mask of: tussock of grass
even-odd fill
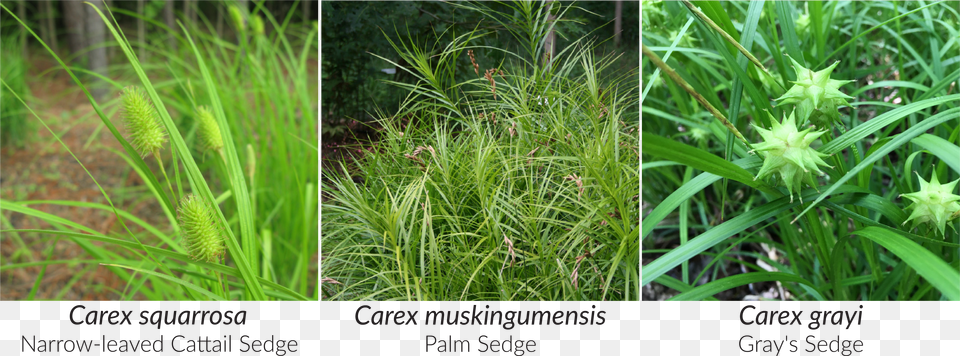
[[[638,150],[636,71],[615,72],[607,68],[617,57],[594,58],[592,45],[582,42],[553,57],[550,67],[535,45],[520,53],[505,52],[508,59],[501,68],[456,67],[454,60],[472,47],[471,41],[486,34],[473,32],[448,40],[441,36],[442,49],[424,49],[405,43],[394,44],[400,56],[413,66],[412,74],[421,80],[417,85],[404,85],[411,93],[396,116],[381,115],[381,139],[365,147],[351,171],[354,177],[328,172],[324,176],[332,182],[323,189],[331,199],[323,206],[322,255],[323,298],[331,300],[638,300]],[[533,3],[516,4],[519,13],[542,25],[546,18]],[[451,73],[466,69],[475,79],[457,83]],[[518,31],[517,36],[536,36],[529,43],[546,34]]]
[[[310,86],[308,60],[316,50],[316,28],[291,26],[292,12],[276,18],[256,3],[251,14],[271,23],[271,32],[239,32],[234,40],[218,37],[212,24],[200,12],[200,24],[179,24],[176,48],[127,41],[114,16],[141,16],[127,11],[101,11],[101,19],[126,62],[112,69],[120,79],[101,82],[113,91],[132,84],[144,89],[137,98],[138,112],[153,121],[140,126],[150,128],[149,146],[137,141],[137,128],[116,128],[106,112],[113,112],[119,100],[96,101],[86,86],[52,51],[53,56],[87,96],[98,118],[123,147],[117,159],[145,182],[147,189],[128,198],[125,188],[101,187],[94,175],[86,171],[106,199],[106,204],[69,201],[3,201],[2,211],[26,215],[48,224],[49,229],[4,229],[4,236],[68,239],[82,248],[87,255],[63,261],[49,257],[42,265],[86,263],[91,258],[125,282],[123,290],[115,291],[118,299],[182,300],[187,299],[310,300],[319,297],[314,260],[318,251],[317,150],[316,88]],[[43,203],[108,211],[118,219],[119,230],[102,232],[29,207]],[[158,205],[167,221],[151,224],[127,211],[145,200]],[[197,206],[178,217],[175,203],[187,195]],[[172,29],[158,25],[154,32],[164,41]],[[159,166],[145,163],[140,151],[154,155]],[[3,270],[32,267],[30,262],[4,265]],[[31,297],[44,279],[41,271]],[[28,28],[22,28],[32,34],[43,46],[43,42]],[[205,159],[211,149],[216,159]],[[151,60],[141,63],[143,52]],[[86,172],[85,162],[75,160]],[[40,116],[32,116],[49,128]],[[202,118],[195,117],[202,106]]]
[[[960,298],[960,213],[950,221],[952,192],[936,191],[934,204],[923,207],[924,224],[907,224],[909,200],[926,183],[914,177],[936,177],[943,183],[960,177],[960,97],[956,90],[960,73],[958,10],[954,3],[846,2],[683,2],[644,2],[643,46],[645,57],[644,78],[656,78],[664,71],[663,81],[645,83],[643,103],[643,199],[646,207],[642,230],[645,260],[643,270],[644,298],[688,300],[758,298],[809,300],[953,300]],[[777,119],[797,114],[794,136],[813,126],[822,144],[806,142],[771,146],[767,129],[780,129]],[[798,189],[798,174],[820,170],[827,176],[803,178],[810,189]],[[811,146],[801,157],[794,148]],[[785,167],[771,176],[771,167]],[[803,201],[791,203],[795,192]]]

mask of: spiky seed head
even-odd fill
[[[839,91],[840,87],[854,80],[834,80],[829,77],[840,62],[835,62],[830,66],[820,71],[815,72],[804,67],[792,58],[788,56],[793,64],[797,79],[792,87],[782,96],[776,99],[778,106],[789,104],[797,104],[797,110],[801,121],[808,119],[820,128],[828,127],[831,122],[840,122],[840,117],[837,109],[839,105],[850,105],[845,99],[854,99]]]
[[[808,29],[811,21],[809,13],[805,13],[801,14],[795,22],[795,26],[798,33],[805,33]]]
[[[246,24],[244,20],[244,17],[240,9],[235,5],[229,5],[228,11],[230,18],[234,26],[237,30],[242,31],[246,30]]]
[[[156,111],[144,92],[137,86],[128,86],[122,90],[122,101],[123,117],[130,144],[144,157],[151,153],[158,154],[166,142],[167,137],[160,125]]]
[[[201,148],[205,150],[220,151],[224,146],[219,126],[211,111],[206,106],[201,106],[197,108],[197,117],[199,121],[199,139]]]
[[[191,258],[196,261],[215,263],[219,261],[225,249],[221,232],[216,224],[212,207],[199,196],[190,194],[184,196],[180,201],[177,211],[184,244]]]
[[[941,185],[935,172],[928,183],[917,173],[920,184],[920,190],[914,193],[902,194],[901,197],[911,200],[912,204],[906,208],[913,209],[911,214],[904,224],[913,220],[912,229],[923,223],[929,223],[936,227],[942,236],[945,237],[945,232],[948,221],[960,218],[960,195],[952,194],[960,182],[960,179]]]
[[[692,36],[690,32],[685,32],[680,38],[678,45],[680,47],[694,47],[694,42],[698,40]],[[679,37],[679,32],[675,30],[669,31],[669,37],[668,42],[672,43],[676,42],[678,35]]]
[[[805,182],[816,188],[816,184],[811,173],[824,174],[818,166],[828,166],[821,157],[829,156],[821,153],[810,147],[811,143],[827,131],[821,131],[811,132],[811,127],[799,132],[793,112],[780,123],[768,112],[772,126],[769,130],[753,125],[765,141],[753,146],[756,151],[765,152],[764,162],[755,179],[763,179],[774,174],[778,175],[779,179],[787,188],[792,200],[794,191],[799,192],[801,185]]]
[[[262,19],[259,15],[254,15],[250,17],[250,26],[251,30],[254,34],[259,36],[264,34],[264,23]]]

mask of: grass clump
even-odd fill
[[[956,184],[939,184],[960,178],[960,95],[956,94],[960,70],[956,24],[960,13],[948,3],[850,2],[698,2],[644,2],[644,67],[642,152],[644,216],[642,226],[644,299],[695,300],[711,299],[844,300],[960,300],[960,237],[957,233]],[[701,41],[682,41],[688,35]]]
[[[2,268],[7,277],[10,270],[42,266],[41,273],[26,274],[36,280],[29,299],[43,289],[44,269],[51,265],[94,264],[79,274],[89,289],[102,288],[105,271],[123,282],[108,295],[120,299],[185,300],[318,300],[317,259],[318,251],[317,142],[316,86],[311,87],[309,64],[317,47],[315,26],[295,27],[288,22],[297,6],[278,20],[259,3],[252,4],[252,14],[271,24],[269,33],[259,33],[255,42],[241,31],[234,42],[221,37],[201,12],[198,24],[180,24],[175,47],[128,41],[118,27],[117,17],[142,16],[118,9],[99,13],[126,63],[111,68],[110,80],[101,81],[102,89],[123,91],[119,100],[95,101],[88,88],[58,56],[52,56],[86,96],[103,127],[115,138],[120,148],[92,146],[116,155],[125,174],[142,180],[140,187],[105,186],[57,135],[52,135],[76,161],[103,196],[100,202],[61,200],[31,201],[2,201],[5,222],[15,213],[28,217],[20,221],[37,222],[27,228],[6,223],[2,232],[25,247],[24,239],[66,240],[83,250],[79,257],[57,258],[51,253],[37,262],[23,257],[10,259]],[[106,230],[75,223],[64,217],[41,210],[45,206],[66,206],[87,209],[117,221],[116,228]],[[113,125],[110,114],[121,110],[126,129],[122,132]],[[165,41],[173,30],[159,25],[155,41]],[[150,206],[155,215],[136,215],[142,205]],[[33,256],[33,252],[23,246],[14,256]],[[202,153],[217,151],[216,159],[203,159]],[[149,164],[142,158],[149,153],[157,158]],[[42,115],[33,116],[52,132]],[[1,9],[19,22],[4,4]],[[153,61],[141,61],[142,52]],[[133,84],[124,90],[120,83]],[[68,291],[53,291],[60,296]]]
[[[611,68],[618,55],[596,55],[592,43],[583,39],[550,57],[537,44],[515,51],[501,50],[505,58],[498,67],[481,68],[476,64],[482,38],[494,34],[476,31],[457,35],[443,32],[434,44],[424,47],[402,40],[393,44],[398,56],[412,66],[406,70],[418,80],[415,84],[394,83],[410,92],[397,114],[379,113],[380,139],[361,146],[355,160],[337,170],[325,169],[323,220],[322,278],[325,300],[638,300],[638,177],[636,68]],[[509,3],[517,14],[496,12],[480,4],[461,6],[470,11],[481,11],[491,21],[526,23],[530,28],[509,26],[520,43],[539,43],[552,25],[540,3]],[[457,80],[456,73],[468,73],[468,80]],[[562,14],[575,8],[563,7],[557,13]]]

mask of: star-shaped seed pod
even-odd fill
[[[821,153],[810,147],[811,143],[827,131],[812,131],[812,127],[798,132],[794,112],[784,118],[783,123],[779,122],[768,112],[772,126],[770,130],[753,125],[765,141],[753,146],[755,151],[765,152],[764,162],[755,179],[763,179],[776,173],[781,181],[786,187],[793,202],[793,193],[796,189],[798,197],[801,185],[805,182],[816,189],[816,183],[813,178],[812,171],[820,175],[824,175],[819,166],[831,167],[821,158],[829,155]]]
[[[804,67],[792,58],[788,56],[793,64],[797,79],[794,84],[784,95],[777,99],[779,105],[796,104],[801,120],[808,119],[819,128],[827,128],[831,122],[841,122],[838,110],[839,105],[850,105],[845,99],[854,99],[839,91],[840,87],[854,80],[839,80],[829,79],[832,72],[840,62],[835,62],[830,66],[820,71],[815,72]]]
[[[941,235],[945,238],[945,232],[948,221],[960,218],[960,195],[952,194],[960,182],[960,179],[946,184],[940,184],[935,172],[928,183],[917,173],[920,184],[920,191],[899,195],[914,202],[906,208],[914,210],[904,224],[913,220],[912,229],[923,223],[929,223],[937,227]]]

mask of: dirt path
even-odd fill
[[[86,97],[64,71],[56,70],[39,77],[46,70],[59,64],[34,51],[27,80],[33,99],[28,104],[52,129],[86,167],[119,207],[141,217],[157,217],[148,220],[156,221],[163,226],[159,205],[149,199],[139,199],[145,191],[142,180],[114,153],[106,148],[122,150],[121,146],[105,127],[96,115]],[[13,201],[40,200],[63,200],[107,204],[106,200],[94,182],[70,154],[35,118],[31,117],[35,134],[23,148],[3,147],[0,151],[0,198]],[[35,299],[93,300],[114,299],[126,284],[104,268],[94,264],[58,264],[48,266]],[[5,265],[47,260],[57,260],[90,258],[80,247],[69,241],[53,242],[53,235],[19,234],[26,248],[13,236],[5,234],[0,242],[0,257]],[[29,206],[107,234],[117,228],[114,214],[93,209],[45,204]],[[17,300],[27,297],[41,270],[40,266],[4,270],[0,275],[0,300]],[[51,229],[50,225],[32,217],[4,211],[3,229]],[[114,125],[122,127],[119,118],[114,117]],[[63,289],[76,278],[68,290]]]

